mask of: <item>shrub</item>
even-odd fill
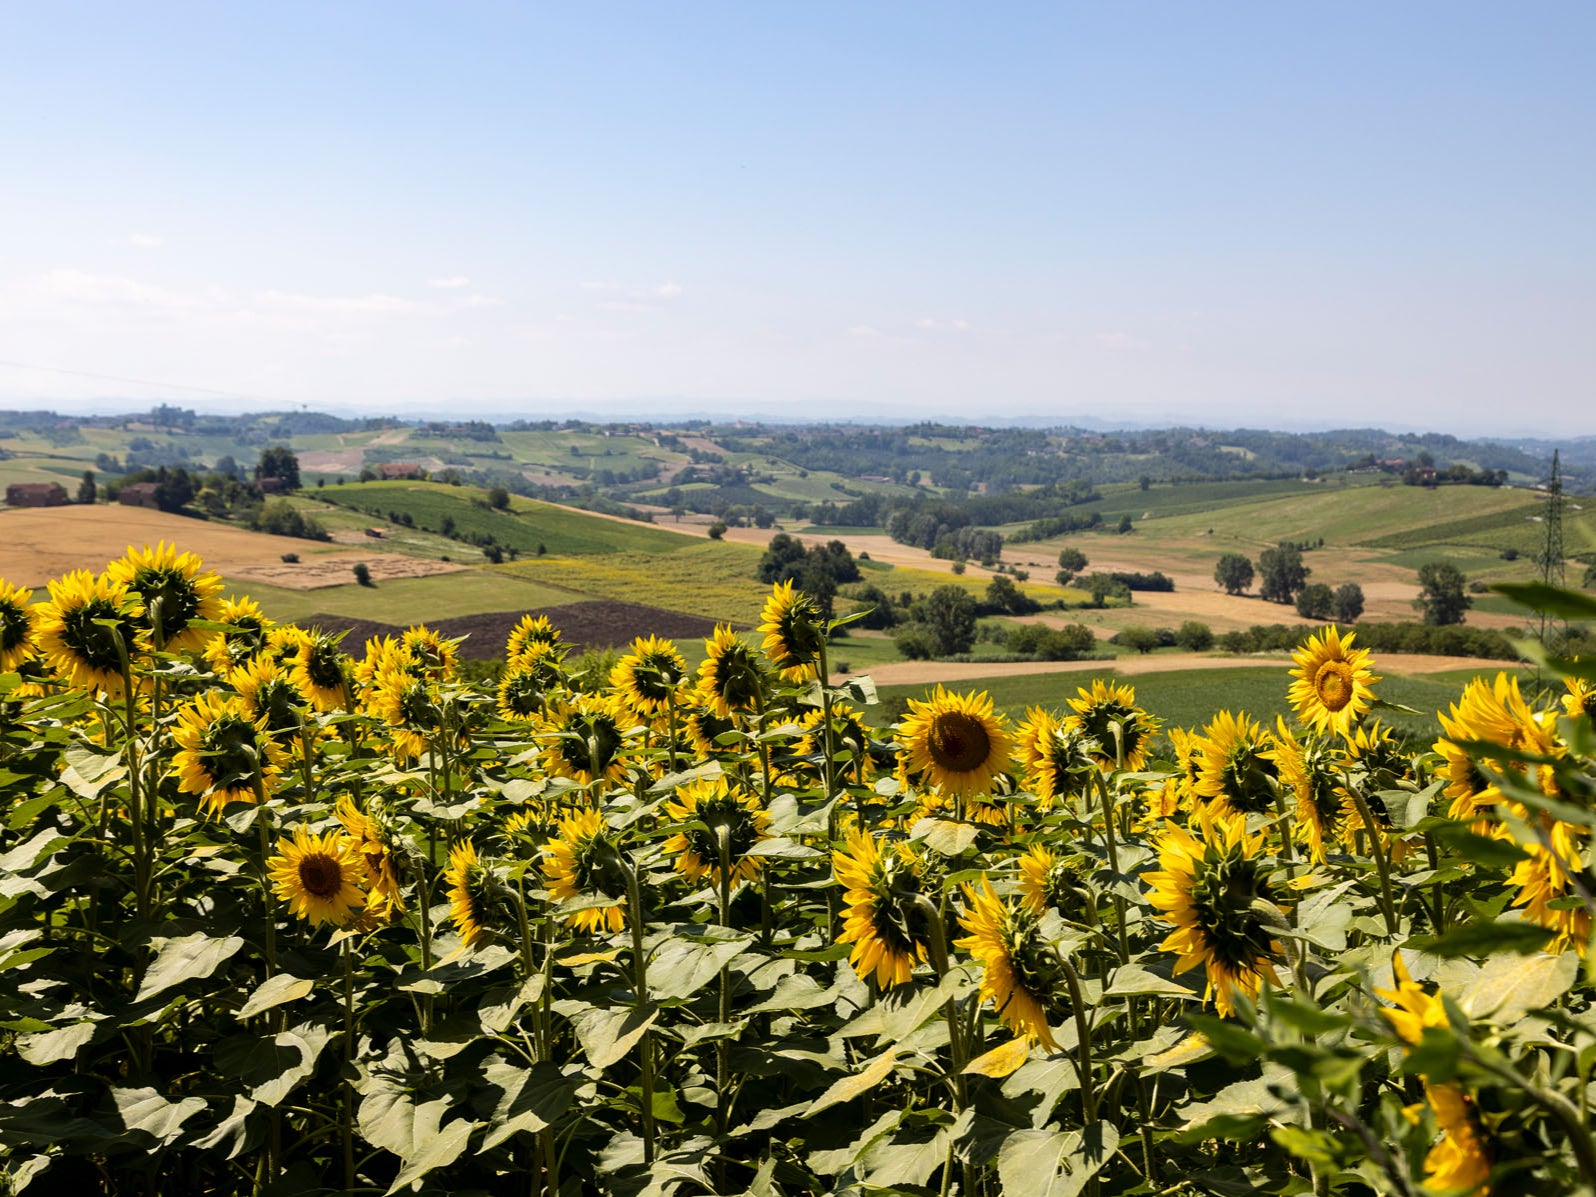
[[[354,575],[358,584],[364,587],[370,587],[374,585],[368,565],[364,562],[357,562],[352,566]]]
[[[1208,624],[1198,621],[1190,620],[1183,623],[1176,635],[1176,644],[1189,651],[1198,652],[1208,651],[1214,644],[1214,635]]]

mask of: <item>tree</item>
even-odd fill
[[[1322,583],[1313,583],[1303,587],[1297,594],[1295,602],[1297,613],[1304,618],[1317,619],[1327,619],[1331,617],[1334,607],[1334,595],[1329,586]]]
[[[1194,652],[1202,652],[1210,649],[1214,641],[1214,635],[1208,624],[1199,621],[1189,620],[1183,623],[1176,635],[1176,643],[1184,649]]]
[[[1214,575],[1216,583],[1225,589],[1227,593],[1234,595],[1244,592],[1251,587],[1255,574],[1252,562],[1242,554],[1232,552],[1223,554],[1216,565]]]
[[[1122,535],[1131,533],[1133,530],[1132,520],[1129,514],[1123,514],[1117,526],[1117,532]]]
[[[1444,625],[1461,624],[1473,601],[1464,593],[1466,578],[1451,562],[1432,562],[1421,566],[1418,572],[1420,595],[1414,604],[1423,611],[1423,622],[1430,625]]]
[[[1160,646],[1160,638],[1157,631],[1144,625],[1129,625],[1121,630],[1114,639],[1116,643],[1136,650],[1139,654],[1146,655]]]
[[[985,598],[985,604],[993,613],[1026,614],[1039,609],[1039,604],[1021,591],[1010,578],[1000,575],[993,578],[989,584]]]
[[[722,539],[728,529],[728,525],[720,521],[716,521],[709,526],[707,531],[710,538],[717,541]]]
[[[1098,608],[1105,606],[1107,600],[1111,598],[1124,600],[1128,603],[1131,599],[1131,591],[1125,583],[1106,573],[1094,572],[1081,580],[1081,585],[1091,594],[1091,605]]]
[[[76,495],[76,501],[80,504],[92,504],[96,502],[98,495],[94,472],[90,470],[85,470]]]
[[[1059,570],[1056,576],[1059,585],[1067,586],[1073,578],[1086,568],[1088,561],[1087,557],[1078,548],[1066,547],[1059,552],[1058,559]]]
[[[298,489],[300,485],[300,472],[297,456],[286,446],[272,446],[263,451],[255,467],[254,476],[257,482],[266,478],[279,478],[287,489]]]
[[[1365,604],[1365,598],[1360,585],[1354,582],[1348,582],[1337,588],[1332,598],[1332,614],[1337,623],[1353,624],[1361,617]]]
[[[1261,553],[1259,560],[1260,596],[1267,601],[1291,603],[1296,595],[1306,584],[1311,570],[1303,564],[1300,551],[1294,545],[1282,544]]]
[[[507,510],[510,505],[510,496],[508,490],[502,487],[493,487],[488,492],[488,502],[490,507],[496,510]]]
[[[977,607],[975,599],[961,586],[948,585],[935,588],[923,601],[918,615],[935,644],[938,656],[945,656],[969,651],[974,644]]]
[[[353,567],[353,573],[358,584],[363,587],[370,587],[374,585],[368,565],[364,562],[356,562]]]

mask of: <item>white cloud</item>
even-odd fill
[[[654,293],[658,296],[664,298],[674,298],[682,294],[683,288],[678,284],[672,282],[668,282],[658,286],[654,289]]]
[[[465,276],[456,275],[433,279],[429,281],[429,286],[436,289],[453,290],[459,289],[469,285],[470,279]]]
[[[584,281],[579,284],[581,289],[589,291],[601,291],[609,289],[609,285],[600,281]]]
[[[612,300],[603,302],[599,305],[602,310],[614,312],[631,313],[645,313],[657,310],[653,305],[627,300]]]
[[[865,338],[878,338],[883,335],[879,329],[867,324],[857,324],[847,328],[847,333],[850,337]]]
[[[424,310],[423,305],[397,297],[381,294],[362,296],[315,296],[270,290],[259,294],[257,298],[260,303],[275,310],[313,314],[357,315],[383,315],[408,314]]]
[[[498,298],[476,293],[458,298],[456,302],[459,307],[466,308],[491,308],[503,306],[504,301]]]
[[[1147,349],[1151,347],[1149,342],[1122,331],[1099,332],[1095,339],[1099,345],[1113,351],[1130,351]]]
[[[128,241],[132,246],[143,249],[153,249],[161,247],[164,239],[158,235],[139,233],[129,235]]]
[[[967,320],[961,319],[942,320],[928,317],[916,321],[916,327],[925,330],[945,330],[959,332],[970,332],[971,326]]]
[[[98,275],[75,269],[65,268],[49,271],[41,281],[43,290],[49,297],[75,304],[120,306],[170,310],[194,307],[200,302],[197,298],[155,287],[121,276]]]

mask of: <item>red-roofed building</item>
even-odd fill
[[[68,501],[68,495],[64,488],[56,483],[16,483],[6,486],[6,502],[9,507],[43,507],[65,505]]]

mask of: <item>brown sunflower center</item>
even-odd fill
[[[1326,661],[1319,669],[1315,677],[1314,686],[1321,703],[1332,712],[1339,712],[1351,702],[1354,695],[1353,670],[1343,661]]]
[[[322,853],[308,853],[299,862],[298,874],[301,885],[313,897],[324,900],[333,898],[342,890],[344,878],[342,866],[336,858]]]
[[[938,714],[932,721],[927,741],[927,749],[932,760],[942,769],[954,772],[967,772],[975,770],[987,762],[990,754],[990,737],[981,720],[961,712],[950,711]]]

